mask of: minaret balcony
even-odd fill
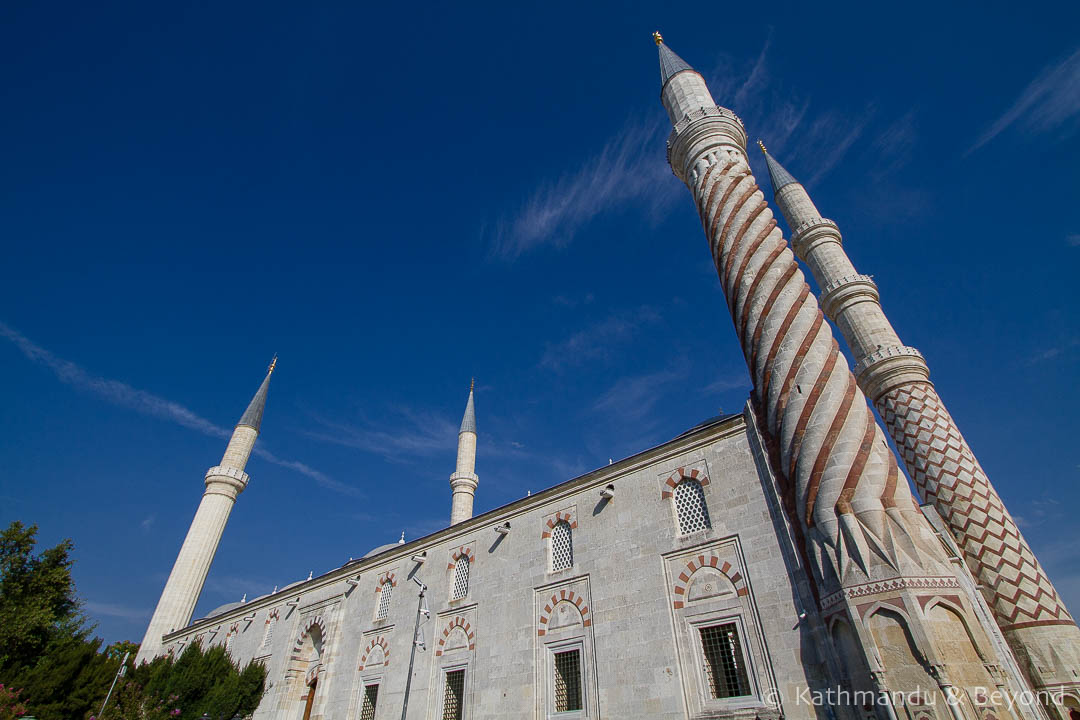
[[[706,152],[726,144],[738,147],[740,152],[744,152],[746,144],[746,133],[741,119],[733,112],[723,107],[713,106],[691,111],[675,124],[667,142],[667,159],[675,175],[685,182],[690,170]]]
[[[222,484],[231,487],[237,494],[245,488],[249,480],[249,475],[242,470],[231,466],[221,465],[212,467],[206,472],[205,479],[205,483],[208,488],[213,484]]]
[[[793,229],[791,236],[791,245],[796,255],[805,261],[813,247],[820,242],[836,242],[842,244],[842,238],[837,224],[831,220],[819,217],[802,223]]]
[[[929,370],[923,355],[915,347],[895,345],[881,348],[859,359],[853,368],[853,372],[861,389],[875,403],[881,395],[894,388],[916,382],[929,382]]]
[[[863,274],[852,274],[833,279],[820,288],[820,304],[824,313],[831,319],[835,319],[843,310],[856,302],[870,301],[878,302],[880,297],[878,289],[871,276]]]

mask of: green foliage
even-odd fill
[[[109,720],[158,720],[160,713],[179,709],[181,718],[198,718],[205,712],[212,718],[232,718],[237,715],[246,716],[253,713],[263,695],[266,673],[262,665],[251,663],[241,669],[233,663],[222,646],[214,646],[204,651],[198,643],[188,647],[178,658],[160,657],[135,669],[129,684],[135,687],[141,695],[142,705],[132,705],[121,714],[105,712]]]
[[[28,713],[41,720],[86,720],[99,711],[126,653],[130,653],[127,665],[102,716],[104,720],[161,720],[196,719],[206,712],[214,719],[253,714],[263,694],[266,672],[261,665],[250,664],[240,670],[220,645],[205,651],[197,644],[191,646],[176,660],[166,656],[135,668],[136,643],[120,642],[101,649],[101,639],[89,639],[92,628],[87,627],[71,578],[70,539],[35,555],[37,527],[14,522],[0,534],[0,720],[14,720]]]
[[[60,637],[83,636],[88,633],[83,628],[85,620],[81,613],[70,571],[73,562],[69,556],[73,543],[68,539],[37,555],[33,553],[38,529],[36,525],[27,526],[16,520],[0,534],[0,677],[10,669],[31,666],[53,641]]]

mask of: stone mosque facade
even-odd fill
[[[695,202],[754,386],[743,413],[710,419],[663,444],[475,517],[477,412],[471,388],[460,432],[449,527],[416,540],[382,546],[338,569],[192,621],[192,614],[229,515],[249,479],[244,467],[260,430],[273,364],[235,430],[221,462],[205,474],[206,489],[140,648],[140,662],[196,644],[223,644],[235,661],[265,664],[268,687],[254,720],[315,720],[543,718],[818,718],[828,720],[1080,720],[1080,631],[937,394],[923,355],[902,343],[882,309],[873,279],[857,271],[845,254],[838,225],[822,217],[804,188],[766,151],[774,202],[792,231],[787,242],[747,162],[747,133],[733,111],[716,105],[703,78],[656,36],[661,66],[661,98],[672,123],[667,159]],[[914,497],[885,436],[890,435],[921,498]],[[834,326],[852,351],[854,368],[841,355]],[[812,273],[819,291],[812,292],[798,261]]]

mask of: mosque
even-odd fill
[[[775,205],[792,231],[787,241],[747,162],[747,135],[736,113],[715,103],[702,76],[667,47],[657,32],[663,104],[673,125],[666,152],[673,172],[687,185],[699,213],[754,387],[743,411],[698,424],[670,441],[475,517],[472,510],[479,479],[476,469],[477,413],[471,389],[460,429],[448,527],[422,538],[379,547],[331,572],[193,620],[192,614],[233,505],[250,480],[244,468],[259,433],[274,365],[236,426],[221,462],[205,474],[205,491],[139,650],[140,662],[196,644],[223,645],[237,662],[259,661],[268,669],[267,688],[254,720],[562,718],[820,718],[824,720],[1080,720],[1080,631],[939,397],[920,351],[903,344],[884,313],[874,280],[856,270],[844,250],[838,224],[822,217],[803,186],[765,151]],[[840,352],[833,326],[852,351],[853,368]],[[913,497],[897,462],[902,461],[921,498]],[[801,268],[808,268],[820,291],[813,293]]]

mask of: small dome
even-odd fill
[[[373,549],[364,555],[363,558],[373,557],[389,550],[400,547],[400,543],[396,542],[379,546]]]
[[[212,618],[226,613],[245,604],[240,602],[231,602],[220,606],[209,613],[203,618],[205,619]]]

